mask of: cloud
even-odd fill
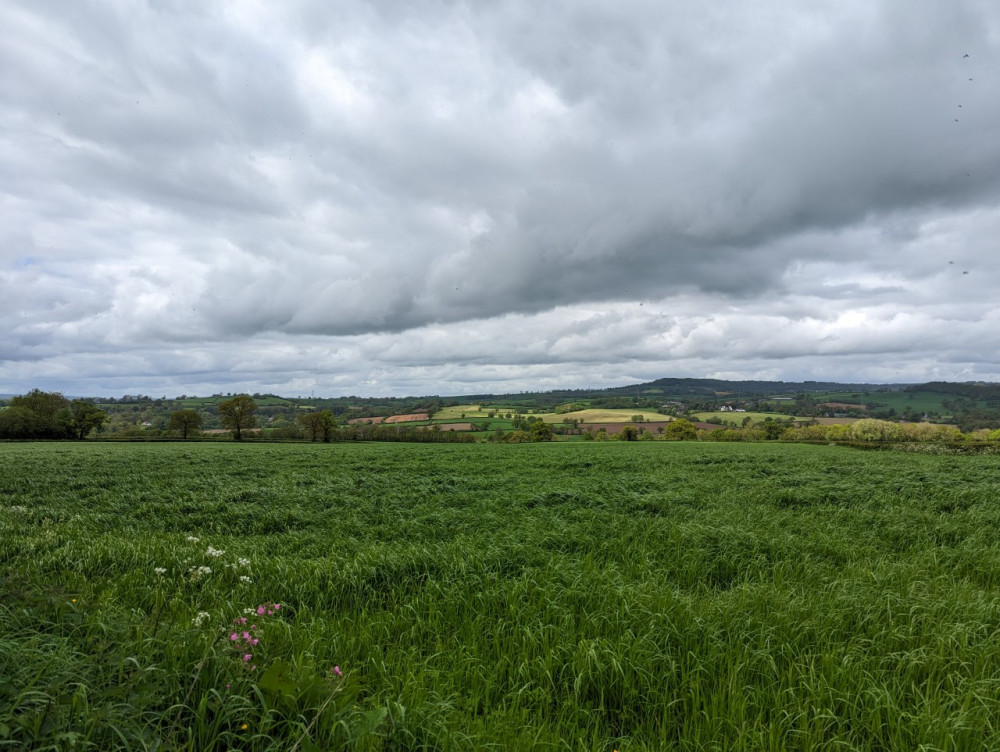
[[[703,3],[579,2],[562,4],[344,3],[333,14],[326,3],[227,2],[201,6],[155,1],[132,7],[80,2],[67,9],[14,1],[0,10],[0,68],[19,72],[0,81],[0,314],[0,387],[18,391],[42,382],[134,391],[127,381],[186,391],[229,384],[303,384],[351,392],[351,378],[390,393],[479,389],[480,384],[603,383],[673,374],[820,375],[852,380],[893,370],[917,379],[961,368],[992,379],[1000,373],[984,349],[985,323],[995,320],[993,246],[1000,224],[1000,79],[994,74],[1000,45],[1000,11],[980,0],[949,4],[864,2],[706,7]]]

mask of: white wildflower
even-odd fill
[[[163,567],[157,567],[153,569],[154,573],[161,576],[165,574],[167,571],[167,569]]]
[[[246,567],[250,567],[250,559],[240,557],[238,560],[239,565]]]
[[[194,536],[187,536],[186,540],[190,543],[195,543],[199,542],[199,538],[198,538]]]
[[[197,579],[202,576],[207,575],[212,573],[212,568],[205,566],[200,566],[196,567],[192,567],[189,571],[192,579]]]
[[[210,613],[201,611],[192,620],[192,625],[199,627],[206,621],[210,619]]]
[[[251,577],[250,577],[246,575],[241,575],[239,579],[241,583],[251,583],[252,581]]]
[[[206,551],[206,555],[214,557],[220,557],[224,555],[225,551],[216,549],[211,546],[209,546]]]

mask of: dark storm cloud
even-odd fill
[[[934,362],[980,363],[979,376],[1000,375],[976,350],[1000,275],[990,263],[1000,221],[1000,9],[986,1],[727,4],[587,1],[561,4],[413,2],[274,4],[234,1],[200,5],[8,2],[0,12],[0,349],[0,377],[20,389],[46,373],[153,380],[164,385],[273,382],[342,388],[332,371],[394,393],[428,379],[457,383],[500,383],[511,378],[553,379],[547,367],[590,384],[600,363],[632,363],[606,372],[608,382],[673,367],[723,374],[737,357],[748,374],[812,373],[835,360],[881,375],[880,352],[917,378],[936,373]],[[461,362],[457,381],[437,370]],[[512,320],[524,341],[508,337]]]

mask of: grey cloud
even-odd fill
[[[253,341],[354,343],[352,352],[375,365],[333,363],[368,382],[388,383],[381,369],[403,369],[399,383],[415,384],[445,363],[463,363],[462,378],[478,383],[475,369],[529,365],[540,379],[548,363],[582,375],[602,362],[651,363],[726,371],[726,352],[760,374],[779,361],[893,354],[915,363],[950,359],[958,322],[976,332],[991,315],[998,274],[989,262],[1000,221],[1000,77],[996,76],[1000,13],[988,2],[766,3],[738,6],[654,2],[478,5],[441,2],[345,4],[334,15],[327,4],[302,0],[278,6],[152,2],[127,9],[84,1],[67,8],[13,1],[0,10],[0,69],[19,73],[0,77],[0,254],[2,382],[75,358],[91,369],[101,354],[142,376],[178,368],[149,355],[155,347],[198,354],[206,378],[231,379],[212,355]],[[925,350],[903,322],[892,337],[864,339],[829,310],[895,311],[939,339]],[[490,348],[515,319],[526,341]],[[769,310],[776,318],[733,319],[728,310]],[[441,330],[465,344],[466,353],[434,337]],[[596,311],[590,319],[567,314],[581,305]],[[297,363],[294,348],[271,348]]]

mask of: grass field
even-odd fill
[[[742,424],[742,421],[748,417],[754,422],[762,422],[769,418],[776,420],[787,421],[791,416],[781,413],[759,412],[731,412],[710,411],[706,412],[693,413],[689,416],[692,420],[701,421],[708,421],[710,418],[717,419],[734,423],[738,426]],[[797,420],[809,420],[806,418],[793,418]]]
[[[486,445],[31,444],[0,445],[0,749],[75,750],[601,750],[991,750],[1000,748],[1000,504],[996,456],[933,456],[807,445],[666,443]]]

